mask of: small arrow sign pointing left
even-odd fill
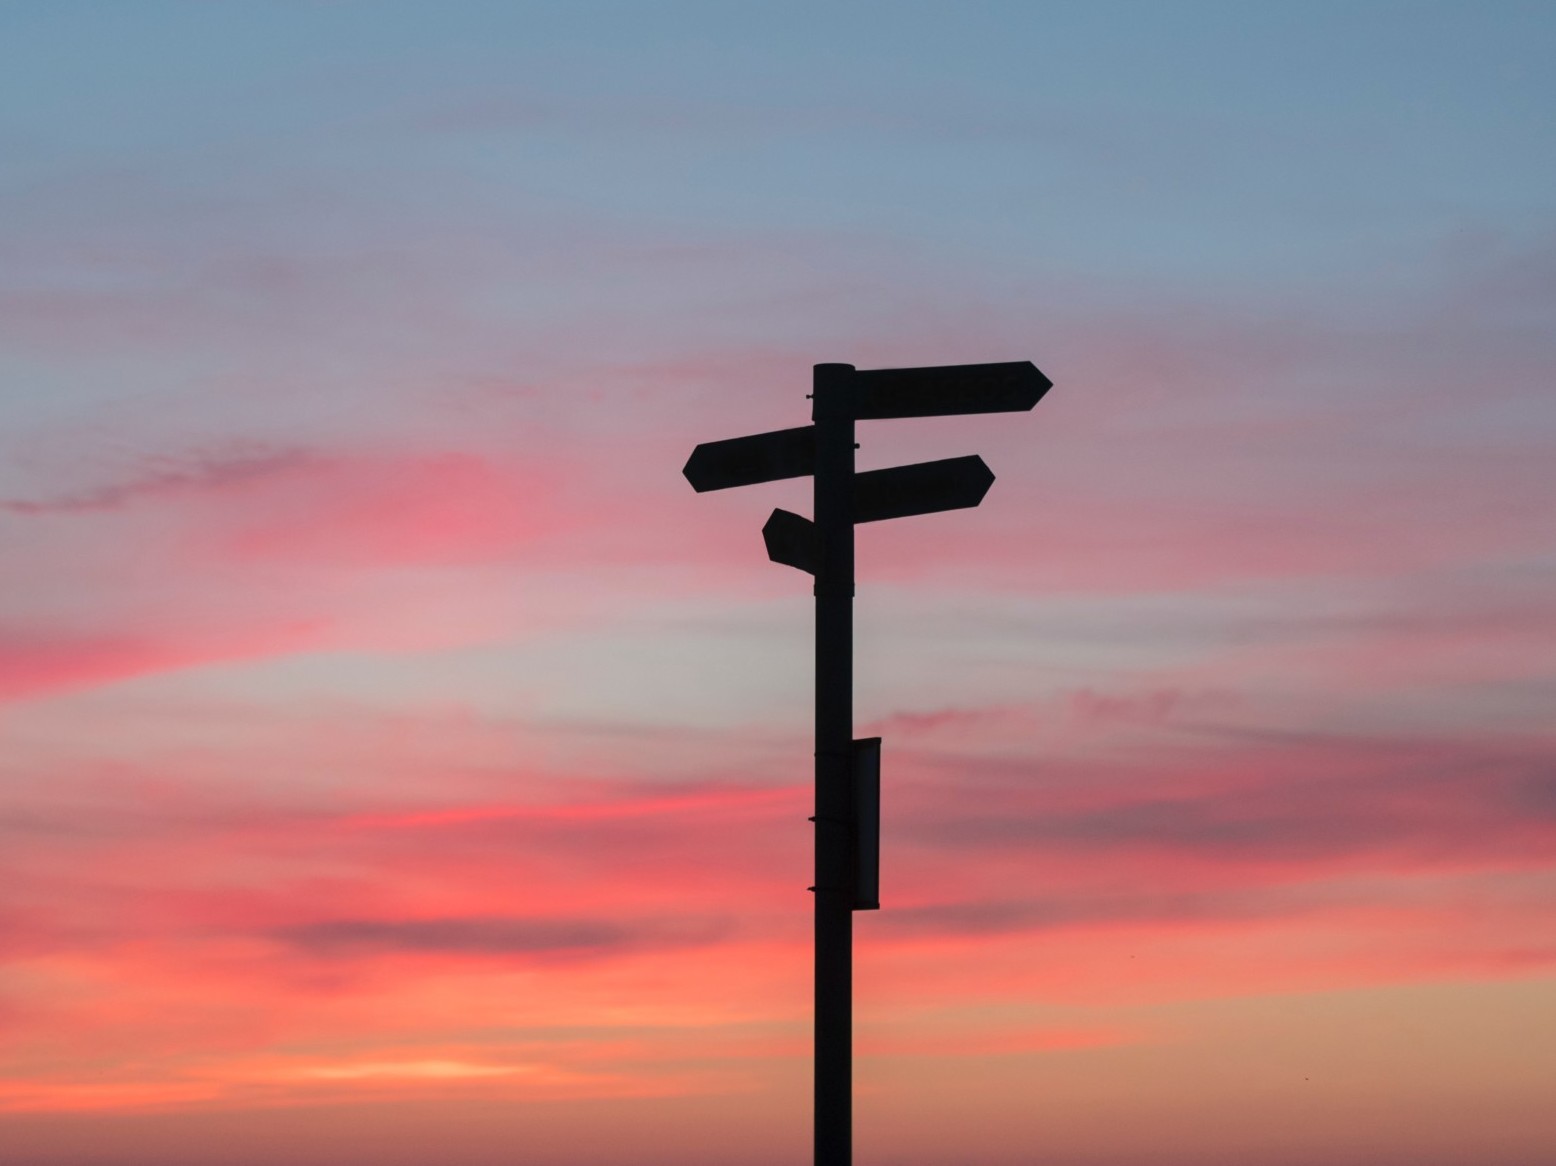
[[[698,493],[814,474],[815,466],[815,431],[813,425],[696,445],[682,473]]]
[[[815,524],[808,519],[783,509],[774,509],[762,531],[770,560],[815,575],[819,556]]]

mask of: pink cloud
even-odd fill
[[[441,564],[476,561],[509,555],[543,537],[576,525],[580,516],[558,513],[555,484],[545,470],[527,466],[522,473],[472,454],[449,453],[405,458],[365,458],[335,465],[300,488],[276,493],[242,513],[223,515],[222,553],[239,562],[289,561],[336,566],[383,567],[425,563]]]
[[[801,782],[650,785],[648,752],[689,748],[673,725],[665,741],[600,747],[613,763],[600,773],[553,763],[545,736],[449,729],[418,750],[415,727],[380,723],[381,753],[347,756],[327,725],[260,757],[147,749],[80,785],[44,756],[31,774],[47,796],[0,795],[6,852],[21,873],[4,889],[7,950],[21,969],[1,1092],[15,1108],[101,1110],[350,1098],[607,1096],[726,1089],[736,1060],[792,1054],[806,1008],[808,792]],[[1253,642],[1192,652],[1192,665],[1079,682],[1000,707],[963,698],[887,715],[874,728],[891,738],[885,912],[859,920],[861,961],[881,1002],[1125,1001],[1547,972],[1552,908],[1544,888],[1556,839],[1548,741],[1490,735],[1422,738],[1262,724],[1271,674],[1318,694],[1396,696],[1413,682],[1539,676],[1547,619],[1536,601],[1490,612],[1478,593],[1451,622],[1425,600],[1406,618],[1305,608],[1245,632]],[[415,618],[414,604],[373,591],[371,582],[415,567],[465,606],[464,568],[491,569],[506,588],[553,569],[604,582],[676,567],[678,596],[801,594],[809,581],[763,562],[757,533],[772,492],[701,500],[676,475],[692,442],[795,423],[767,393],[802,411],[804,365],[760,350],[618,365],[594,403],[605,420],[500,428],[538,403],[565,414],[598,369],[460,381],[470,418],[424,439],[299,452],[287,445],[155,459],[105,482],[12,498],[4,519],[45,543],[42,577],[81,587],[79,623],[60,615],[0,642],[0,696],[58,692],[150,672],[346,643],[391,644]],[[862,534],[862,576],[1028,593],[1245,595],[1265,585],[1348,583],[1489,565],[1542,550],[1542,458],[1522,447],[1382,437],[1417,385],[1386,352],[1349,352],[1371,393],[1353,407],[1245,392],[1241,384],[1301,384],[1332,332],[1286,322],[1244,333],[1211,322],[1181,337],[1145,335],[1115,321],[1070,341],[1055,395],[1022,424],[882,437],[871,457],[922,440],[938,457],[983,448],[1001,479],[984,509]],[[1109,1043],[1107,1028],[993,1033],[907,1025],[881,1051],[979,1055]],[[577,1030],[546,1048],[469,1048],[456,1037],[492,1024],[496,1001],[504,1027]],[[632,1024],[676,1034],[677,1053],[620,1036]],[[750,760],[731,736],[704,749],[741,774]],[[263,773],[267,765],[319,778],[307,796]],[[482,617],[463,630],[478,642],[512,630]],[[761,384],[758,398],[724,390],[750,369]],[[285,294],[286,272],[255,273],[255,286]],[[793,742],[793,771],[803,773],[808,744]],[[945,334],[916,337],[930,360]],[[641,1060],[612,1076],[602,1062]]]
[[[181,633],[153,633],[142,636],[61,632],[0,632],[0,701],[25,699],[100,686],[140,676],[209,664],[291,653],[320,643],[325,629],[319,621],[291,621],[284,624],[191,636]]]
[[[662,786],[529,766],[482,779],[521,796],[437,795],[435,781],[387,795],[370,785],[324,806],[278,791],[177,778],[187,759],[156,775],[154,790],[125,768],[26,802],[13,790],[0,806],[6,849],[24,875],[9,885],[12,966],[31,970],[5,1073],[15,1109],[199,1107],[212,1099],[293,1106],[338,1097],[622,1095],[716,1089],[718,1076],[682,1075],[679,1059],[722,1066],[773,1056],[803,1015],[808,987],[807,792],[803,784]],[[1527,936],[1547,932],[1553,906],[1537,892],[1556,828],[1537,757],[1491,762],[1470,746],[1228,736],[1193,748],[1107,756],[1088,765],[919,755],[911,746],[894,755],[888,799],[887,910],[858,922],[873,1007],[1049,998],[1101,1002],[1387,983],[1456,975],[1523,976],[1549,965]],[[1098,1026],[994,1032],[903,1020],[880,1034],[878,1052],[973,1056],[1111,1045],[1135,1037]],[[466,1048],[448,1035],[491,1024],[496,1001],[505,1027],[572,1030],[565,1044]],[[104,1065],[97,1078],[44,1071],[41,1048]],[[444,770],[463,753],[454,724],[420,764]],[[678,1033],[625,1049],[618,1027],[635,1023]],[[473,722],[468,749],[480,757],[488,745]],[[749,1048],[753,1023],[778,1043]],[[534,1080],[495,1068],[533,1064]],[[141,1092],[122,1090],[134,1062]]]

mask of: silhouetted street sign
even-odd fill
[[[995,477],[980,457],[973,455],[860,473],[853,478],[853,516],[855,524],[954,509],[976,507],[982,501]]]
[[[815,524],[804,517],[782,509],[775,509],[764,526],[762,532],[770,560],[815,574],[818,556],[817,538]]]
[[[769,559],[812,574],[815,611],[814,883],[808,888],[814,895],[813,1159],[815,1166],[852,1166],[853,911],[879,909],[880,793],[880,738],[853,739],[853,620],[855,524],[979,505],[995,477],[980,457],[969,456],[857,473],[855,467],[857,420],[1030,410],[1052,385],[1029,361],[1005,363],[859,371],[849,364],[816,364],[812,374],[812,425],[697,445],[682,472],[698,492],[812,475],[813,520],[777,508],[761,530]]]
[[[853,413],[857,419],[880,419],[1031,410],[1051,386],[1051,382],[1029,361],[966,365],[856,371],[853,376],[858,399]]]
[[[853,803],[855,828],[853,910],[876,910],[880,908],[879,891],[881,737],[853,740]]]
[[[705,492],[813,474],[815,464],[815,431],[813,425],[697,445],[682,471],[696,491]]]

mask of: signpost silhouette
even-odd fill
[[[1031,410],[1052,384],[1031,362],[1022,362],[858,371],[849,364],[817,364],[813,371],[813,425],[697,445],[682,472],[698,493],[806,475],[813,476],[813,521],[778,508],[762,529],[770,560],[808,572],[815,577],[815,828],[814,1097],[814,1166],[850,1166],[852,1155],[852,910],[878,909],[880,738],[852,738],[852,614],[855,524],[978,505],[995,478],[979,456],[961,457],[855,474],[855,421]]]

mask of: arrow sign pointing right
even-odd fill
[[[858,396],[853,415],[858,419],[878,419],[1031,410],[1053,383],[1029,361],[894,369],[861,370],[852,375]]]
[[[683,469],[683,474],[698,493],[813,474],[815,465],[815,446],[814,425],[698,444]]]
[[[953,509],[977,507],[994,481],[994,476],[982,459],[975,455],[858,473],[854,478],[853,518],[855,523],[869,522]]]
[[[853,481],[853,519],[855,523],[875,521],[979,505],[995,478],[979,456],[967,456],[855,474]],[[815,524],[804,517],[782,509],[775,509],[761,531],[770,560],[815,574],[820,554]]]

